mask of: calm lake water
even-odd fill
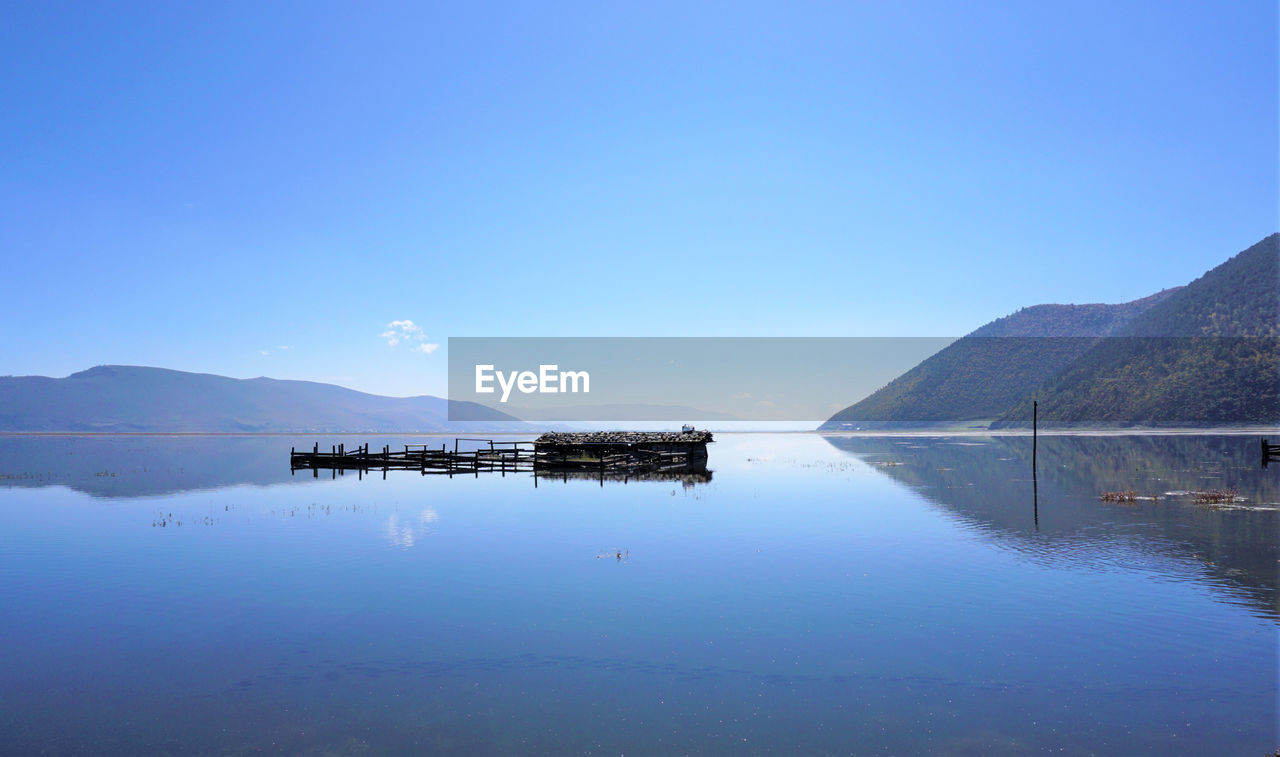
[[[168,754],[665,753],[1263,755],[1276,749],[1280,465],[1261,471],[1256,436],[1047,437],[1040,441],[1038,499],[1033,501],[1029,438],[850,438],[795,435],[722,435],[711,447],[709,482],[534,481],[531,476],[319,478],[288,473],[289,446],[310,447],[318,438],[2,437],[0,448],[0,749],[6,753]],[[1241,500],[1226,508],[1198,505],[1183,491],[1235,488]],[[1102,504],[1099,492],[1130,489],[1159,500]],[[421,442],[422,438],[347,438],[347,444]]]

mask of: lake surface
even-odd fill
[[[336,440],[313,437],[0,437],[0,751],[10,754],[522,754],[1232,754],[1260,756],[1276,749],[1280,465],[1261,471],[1256,436],[1042,437],[1034,493],[1028,438],[873,438],[722,434],[710,449],[711,481],[537,481],[526,475],[444,478],[397,472],[363,478],[290,476],[288,449]],[[1226,506],[1198,505],[1186,491],[1235,488],[1238,500]],[[1097,498],[1107,490],[1133,490],[1159,499],[1107,505]],[[346,444],[422,443],[422,437],[345,437]]]

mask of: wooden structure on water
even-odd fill
[[[690,431],[686,432],[613,432],[547,433],[533,441],[498,441],[491,439],[455,438],[451,448],[443,442],[440,446],[403,444],[401,449],[392,449],[390,445],[370,451],[368,443],[348,452],[344,444],[332,445],[330,451],[322,451],[317,442],[310,451],[291,449],[290,462],[291,472],[310,469],[317,478],[321,470],[330,470],[332,478],[350,471],[360,476],[375,471],[402,470],[418,471],[422,475],[478,475],[482,473],[533,473],[536,477],[582,478],[628,480],[709,480],[706,444],[714,440],[709,432]]]
[[[1266,468],[1269,462],[1280,462],[1280,444],[1269,444],[1268,440],[1264,438],[1261,441],[1262,467]]]
[[[705,463],[707,459],[707,444],[714,441],[711,432],[691,430],[680,432],[546,432],[534,442],[535,449],[552,457],[571,459],[615,457],[628,457],[640,460],[662,460]]]

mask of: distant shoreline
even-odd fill
[[[0,437],[292,437],[308,436],[329,437],[456,437],[467,434],[489,437],[527,437],[539,435],[542,431],[478,432],[458,431],[414,432],[380,431],[348,432],[305,431],[287,432],[208,432],[192,431],[108,432],[84,431],[0,431]],[[985,437],[1032,436],[1031,428],[1005,428],[1001,429],[906,429],[884,430],[711,430],[714,434],[735,436],[768,434],[811,435],[830,437]],[[1280,426],[1235,427],[1113,428],[1063,429],[1043,428],[1038,431],[1039,436],[1167,436],[1212,435],[1235,436],[1280,435]]]

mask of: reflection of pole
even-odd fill
[[[1038,402],[1033,400],[1033,517],[1036,529],[1038,530],[1038,484],[1037,461],[1038,433]]]

